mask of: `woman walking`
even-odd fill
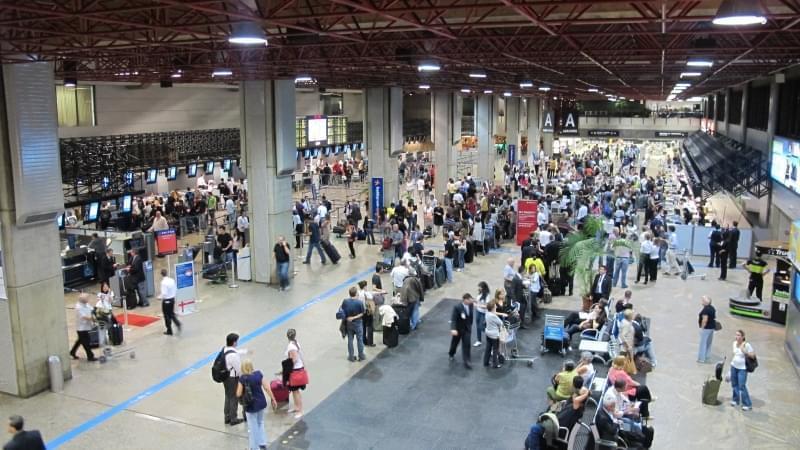
[[[487,311],[485,315],[485,331],[487,343],[484,350],[483,363],[484,367],[489,367],[490,359],[493,368],[499,368],[503,366],[499,361],[499,347],[500,331],[503,327],[503,323],[496,313],[496,302],[493,300],[487,304]]]
[[[731,406],[737,406],[742,405],[742,410],[747,411],[752,410],[752,404],[746,384],[748,371],[746,362],[747,358],[755,358],[755,353],[753,348],[745,339],[745,333],[741,330],[737,330],[735,340],[733,343],[733,356],[731,362],[730,379],[732,387],[732,394]]]
[[[307,375],[305,375],[305,371],[302,354],[296,339],[296,331],[290,328],[287,332],[288,345],[285,354],[286,359],[291,361],[291,365],[290,370],[284,370],[283,375],[283,382],[288,388],[291,393],[294,406],[289,412],[294,412],[294,419],[300,419],[303,415],[303,408],[301,390],[305,390],[307,381]],[[300,372],[305,376],[305,383],[291,383],[293,373]],[[294,378],[301,380],[302,376],[296,376]]]
[[[252,360],[246,359],[241,364],[241,373],[237,387],[236,394],[243,404],[247,421],[250,450],[265,450],[267,446],[267,438],[264,425],[265,408],[270,404],[274,410],[278,405],[270,388],[261,371],[254,371]],[[269,398],[269,404],[265,395],[265,391]]]
[[[481,281],[478,285],[478,295],[475,304],[475,322],[477,339],[473,345],[475,347],[482,345],[482,334],[485,327],[485,318],[487,310],[487,305],[489,301],[490,291],[488,285],[485,281]]]

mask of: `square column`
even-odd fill
[[[482,95],[476,99],[475,118],[475,127],[477,139],[478,159],[478,172],[477,176],[483,181],[493,183],[495,174],[494,167],[495,156],[494,143],[495,105],[495,100],[493,96],[489,95]]]
[[[381,88],[368,88],[364,90],[363,100],[364,104],[364,136],[367,152],[369,177],[383,178],[383,203],[377,206],[384,207],[400,199],[399,170],[397,156],[401,154],[403,149],[403,93],[401,87],[383,87]],[[376,206],[373,189],[370,189],[370,207]],[[363,211],[364,215],[372,211]]]
[[[432,134],[435,152],[434,156],[435,172],[434,188],[437,199],[441,200],[442,194],[446,192],[446,186],[449,178],[455,178],[457,174],[456,170],[457,162],[457,151],[460,146],[461,132],[461,118],[463,111],[463,101],[461,97],[451,92],[443,91],[435,91],[432,95],[432,107],[431,114]]]
[[[76,314],[71,310],[65,310],[59,234],[55,221],[57,215],[63,213],[64,206],[58,141],[53,67],[48,62],[4,65],[0,74],[0,194],[0,324],[0,353],[4,360],[0,367],[0,391],[27,398],[50,387],[47,365],[48,356],[60,356],[64,378],[71,378],[69,339],[67,333],[66,314]]]
[[[510,152],[510,145],[515,145],[515,161],[510,161],[514,164],[519,157],[520,153],[520,141],[520,98],[516,97],[506,98],[506,110],[505,114],[506,120],[506,136],[507,152]]]
[[[550,119],[553,121],[552,126],[552,131],[546,132],[542,131],[543,150],[544,150],[545,157],[550,158],[553,154],[553,145],[555,129],[555,114],[552,103],[549,101],[542,101],[542,108],[543,112],[540,130],[544,128],[544,121],[546,117],[546,113],[550,112]]]
[[[276,265],[272,250],[281,234],[289,241],[293,236],[292,219],[292,174],[296,165],[295,114],[295,86],[293,80],[268,80],[264,81],[246,81],[240,84],[241,118],[241,153],[248,181],[249,210],[250,224],[251,270],[253,281],[264,283],[277,282]]]
[[[541,100],[538,98],[527,98],[527,126],[528,148],[528,161],[532,166],[534,152],[538,153],[540,146],[541,130],[540,126],[541,108]]]

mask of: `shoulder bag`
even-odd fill
[[[308,374],[305,368],[302,368],[291,371],[289,378],[289,387],[300,387],[305,386],[309,383],[309,379]]]
[[[752,356],[754,357],[746,356],[745,357],[746,372],[751,373],[755,371],[755,370],[758,366],[758,361],[756,356]]]
[[[720,322],[716,320],[715,319],[714,329],[715,331],[719,331],[723,328]]]

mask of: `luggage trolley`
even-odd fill
[[[684,281],[691,278],[700,278],[705,281],[707,275],[704,273],[690,274],[688,269],[690,265],[689,256],[689,250],[685,248],[683,255],[683,261],[681,265],[681,269],[680,278]]]
[[[518,320],[509,320],[507,319],[502,322],[507,333],[506,340],[500,339],[499,352],[502,356],[502,359],[506,361],[526,361],[527,367],[532,367],[534,362],[538,358],[533,356],[520,355],[519,352],[518,340],[516,338],[516,333],[522,322]],[[514,315],[518,316],[519,303],[514,302]]]
[[[546,315],[545,316],[545,321],[540,350],[541,355],[548,351],[554,351],[559,353],[563,358],[566,354],[565,338],[567,337],[564,327],[564,316]]]

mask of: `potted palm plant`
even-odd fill
[[[564,241],[559,253],[559,261],[561,266],[569,269],[582,299],[582,309],[587,312],[591,305],[591,289],[594,273],[594,262],[604,254],[604,244],[602,239],[603,229],[603,222],[600,217],[588,216],[580,229],[571,232],[565,236]]]

